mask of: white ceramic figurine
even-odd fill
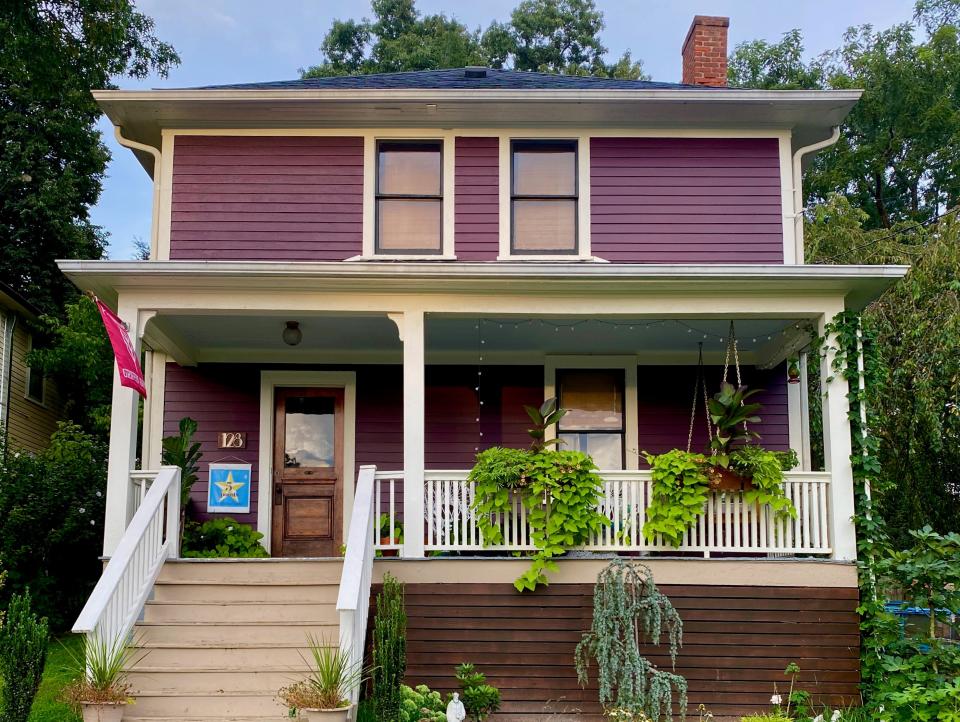
[[[454,692],[453,696],[446,709],[446,716],[447,722],[463,722],[466,716],[465,708],[462,702],[460,701],[458,693]]]

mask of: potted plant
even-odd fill
[[[395,519],[393,523],[393,530],[391,535],[390,522],[389,514],[384,513],[379,516],[378,523],[378,529],[379,543],[382,545],[401,545],[403,542],[403,524]],[[385,549],[380,551],[381,556],[386,557],[398,556],[398,549]]]
[[[122,719],[126,705],[133,703],[126,671],[133,662],[142,659],[143,654],[136,660],[132,659],[136,648],[129,646],[125,637],[109,641],[88,634],[84,637],[83,654],[74,655],[71,650],[77,678],[63,690],[62,697],[68,704],[81,711],[84,722],[118,722]]]
[[[708,474],[711,489],[718,491],[742,491],[750,482],[749,477],[745,477],[731,467],[731,456],[736,446],[748,443],[759,437],[758,433],[749,430],[747,424],[761,422],[757,413],[763,406],[759,403],[753,402],[747,403],[747,399],[757,394],[759,390],[750,390],[744,385],[736,386],[724,380],[721,385],[720,391],[708,400],[708,410],[714,430],[714,434],[710,441],[710,467]]]
[[[319,641],[313,637],[309,637],[309,648],[311,653],[313,669],[309,677],[279,690],[278,697],[289,707],[291,717],[303,712],[309,722],[346,722],[353,705],[350,701],[351,693],[363,682],[363,671],[360,664],[352,662],[348,653],[336,646]]]

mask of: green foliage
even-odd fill
[[[30,595],[28,591],[24,595],[16,594],[11,598],[3,625],[0,629],[0,677],[4,682],[0,695],[0,718],[6,722],[26,722],[40,685],[48,649],[49,633],[46,619],[39,619],[32,609]]]
[[[469,663],[464,663],[456,667],[455,674],[461,690],[461,699],[468,716],[475,722],[482,722],[499,709],[501,704],[501,696],[498,689],[486,683],[486,678],[484,674],[477,671],[474,665]]]
[[[603,485],[592,459],[582,452],[550,450],[524,452],[510,449],[493,448],[480,453],[477,465],[472,469],[468,478],[476,484],[476,496],[472,506],[486,545],[502,543],[502,533],[494,522],[494,515],[512,511],[512,493],[518,493],[527,512],[527,519],[531,532],[531,541],[538,548],[530,568],[514,582],[519,591],[533,590],[547,582],[546,572],[557,570],[552,559],[565,553],[569,549],[583,544],[608,521],[597,509]]]
[[[675,449],[657,456],[644,452],[644,456],[651,467],[652,482],[650,503],[647,509],[643,532],[646,539],[651,542],[660,535],[673,546],[680,546],[687,529],[691,527],[702,514],[709,493],[709,481],[705,470],[706,456]]]
[[[604,62],[607,51],[598,37],[604,26],[602,12],[597,10],[593,0],[524,0],[513,10],[509,23],[493,22],[482,34],[479,29],[472,31],[454,18],[441,14],[421,15],[413,0],[372,0],[373,20],[334,20],[321,45],[322,63],[300,71],[303,78],[434,69],[480,65],[502,68],[624,78],[643,78],[641,62],[632,60],[629,50],[611,64]]]
[[[805,181],[805,208],[825,200],[833,191],[844,194],[867,215],[869,228],[892,228],[902,221],[924,222],[937,217],[943,208],[960,202],[960,157],[953,151],[960,128],[960,95],[957,91],[960,65],[956,4],[950,0],[919,0],[913,21],[879,31],[868,24],[847,29],[838,48],[804,63],[803,41],[799,30],[788,32],[780,43],[770,44],[760,41],[739,44],[733,52],[729,66],[731,85],[772,89],[797,88],[864,89],[863,95],[843,124],[840,142],[818,155]]]
[[[307,678],[279,690],[278,696],[288,707],[293,717],[301,709],[319,709],[330,710],[348,707],[350,695],[363,682],[363,669],[361,664],[352,661],[349,652],[341,649],[337,643],[319,639],[308,635],[311,670]]]
[[[713,463],[727,469],[730,463],[730,453],[733,446],[739,443],[747,443],[760,436],[755,432],[749,431],[747,423],[759,423],[760,417],[756,415],[763,405],[755,402],[746,403],[747,399],[757,394],[760,390],[749,390],[743,385],[736,387],[724,380],[719,391],[708,402],[708,410],[715,432],[711,437],[710,442]]]
[[[199,462],[202,455],[200,442],[193,442],[193,437],[197,430],[198,426],[197,422],[189,417],[184,417],[179,422],[177,435],[163,438],[161,458],[164,465],[177,466],[181,471],[181,506],[186,508],[190,500],[190,493],[194,483],[198,480]]]
[[[182,556],[186,558],[262,558],[270,556],[261,543],[263,534],[254,530],[251,525],[238,522],[230,517],[218,517],[202,523],[190,522],[185,523],[182,545]]]
[[[65,306],[65,320],[56,315],[45,315],[40,320],[41,332],[46,338],[42,345],[34,348],[28,358],[30,364],[55,380],[64,402],[64,410],[68,417],[87,431],[105,437],[109,429],[114,363],[114,356],[98,310],[92,299],[82,296]]]
[[[6,587],[0,590],[0,607],[4,607],[11,593],[30,591],[38,614],[48,618],[53,629],[63,629],[73,622],[103,570],[99,559],[102,543],[107,451],[105,445],[75,425],[61,424],[51,438],[50,447],[35,455],[0,449],[0,553],[6,573]]]
[[[565,409],[558,408],[558,400],[553,397],[545,400],[539,408],[527,405],[523,407],[534,426],[527,430],[532,439],[531,451],[536,452],[543,451],[546,446],[561,443],[559,439],[546,439],[546,433],[549,428],[559,422],[566,413]]]
[[[419,685],[415,688],[411,688],[405,685],[400,686],[401,706],[399,715],[396,719],[400,722],[446,722],[445,705],[440,693],[431,690],[425,685]],[[377,722],[386,718],[376,716],[371,718],[371,722]]]
[[[128,643],[126,636],[110,641],[87,635],[83,637],[83,647],[79,653],[71,653],[71,661],[75,680],[63,690],[63,698],[75,709],[79,709],[82,703],[126,703],[130,700],[126,669],[131,665],[142,659],[144,655]]]
[[[730,455],[730,467],[746,478],[750,478],[752,484],[743,493],[744,502],[752,504],[762,504],[770,507],[778,518],[789,517],[796,518],[797,512],[793,504],[785,495],[783,487],[785,465],[796,461],[796,453],[768,451],[758,446],[748,444],[733,450]]]
[[[80,715],[75,712],[68,703],[61,701],[63,690],[81,676],[72,661],[74,656],[82,653],[84,640],[81,635],[68,634],[63,638],[51,641],[40,687],[32,708],[29,722],[80,722]]]
[[[74,298],[77,291],[55,266],[55,258],[101,258],[106,244],[103,232],[90,222],[89,209],[98,199],[109,154],[96,127],[102,112],[89,90],[115,87],[113,79],[122,76],[144,78],[153,71],[163,75],[179,60],[171,47],[154,37],[152,19],[136,11],[132,0],[25,0],[5,3],[0,16],[0,104],[0,176],[4,190],[0,195],[0,226],[4,242],[0,256],[0,279],[19,291],[48,314],[58,314],[65,301]]]
[[[594,591],[594,609],[591,630],[584,634],[575,651],[575,664],[581,685],[587,685],[590,658],[596,660],[599,685],[599,702],[606,708],[613,707],[635,714],[644,712],[655,722],[662,718],[672,719],[674,691],[678,695],[681,717],[685,717],[687,705],[687,682],[682,676],[659,669],[640,654],[640,643],[659,645],[664,634],[668,637],[671,661],[675,664],[677,654],[682,642],[682,620],[667,597],[657,589],[649,567],[616,558],[599,575]]]
[[[388,573],[384,577],[382,591],[377,595],[372,637],[372,704],[378,720],[398,719],[402,702],[401,687],[406,671],[406,616],[403,584]]]

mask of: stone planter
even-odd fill
[[[302,709],[301,712],[305,715],[308,722],[346,722],[353,705],[332,710],[314,709]]]
[[[81,703],[82,711],[82,717],[84,722],[121,722],[125,711],[126,703],[122,702],[115,703]]]

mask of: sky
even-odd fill
[[[123,89],[172,88],[298,78],[298,69],[320,62],[319,44],[333,19],[357,18],[370,14],[369,3],[362,0],[138,0],[138,8],[155,19],[157,36],[173,45],[183,61],[165,79],[154,76],[138,81],[119,77],[115,82]],[[643,62],[645,71],[658,81],[680,81],[680,47],[694,14],[730,16],[729,46],[758,38],[776,42],[784,32],[796,27],[802,29],[809,56],[837,47],[847,26],[869,23],[881,29],[911,19],[913,0],[663,0],[595,0],[606,19],[602,40],[616,58],[627,48]],[[133,258],[135,239],[149,242],[152,182],[130,151],[116,144],[111,125],[104,117],[99,124],[112,155],[100,200],[92,210],[92,220],[109,234],[108,257],[118,260]],[[418,0],[417,5],[424,14],[441,12],[453,16],[471,28],[484,28],[493,20],[506,20],[519,0]]]

